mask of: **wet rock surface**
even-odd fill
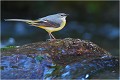
[[[82,40],[78,39],[67,38],[63,39],[60,39],[43,42],[40,42],[28,44],[22,46],[7,50],[2,50],[1,61],[1,78],[4,79],[48,79],[92,79],[98,79],[96,78],[103,79],[118,79],[119,75],[119,60],[118,58],[113,56],[108,52],[95,44],[89,41]],[[96,76],[100,75],[99,76],[99,77]],[[110,77],[109,75],[110,72]]]

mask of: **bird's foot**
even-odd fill
[[[55,41],[57,39],[48,39],[45,41]]]

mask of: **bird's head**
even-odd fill
[[[65,20],[68,15],[68,14],[63,13],[60,13],[56,14],[57,17],[61,19]]]

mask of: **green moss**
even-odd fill
[[[6,46],[8,47],[0,48],[1,51],[5,51],[10,50],[16,48],[16,46]]]
[[[41,61],[45,58],[44,57],[39,55],[40,56],[36,56],[36,60]]]
[[[56,64],[55,66],[50,66],[51,69],[55,69],[51,72],[53,73],[47,74],[46,73],[45,78],[52,77],[57,77],[61,75],[62,73],[61,74],[61,69],[65,68],[64,67]]]
[[[3,70],[4,70],[4,66],[0,66],[0,69]]]

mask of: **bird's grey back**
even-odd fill
[[[40,21],[44,21],[46,20],[59,24],[63,23],[62,22],[61,18],[60,20],[60,15],[56,14],[52,15],[51,15],[41,18],[40,17]]]

